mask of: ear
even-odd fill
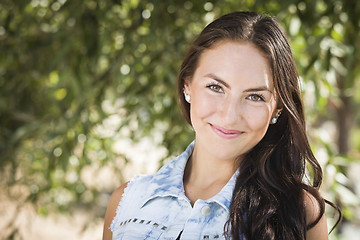
[[[281,108],[277,108],[274,112],[274,117],[279,117],[280,116],[283,109],[282,106]]]
[[[273,117],[277,117],[278,118],[281,114],[281,113],[283,110],[284,105],[278,100],[277,99],[277,104],[276,108],[273,113]]]
[[[185,92],[190,95],[191,95],[191,83],[190,78],[188,78],[184,80],[184,92]]]

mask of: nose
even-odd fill
[[[223,107],[222,108],[222,117],[225,126],[230,126],[228,127],[235,125],[242,117],[242,105],[240,100],[236,98],[234,98],[228,97],[224,103]]]

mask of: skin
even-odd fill
[[[185,82],[185,92],[191,96],[190,109],[191,122],[196,134],[196,142],[193,154],[185,171],[184,180],[185,192],[192,203],[198,199],[206,199],[214,195],[221,190],[237,169],[237,159],[241,161],[243,155],[251,149],[262,139],[266,132],[272,117],[276,115],[281,109],[276,109],[276,102],[270,69],[266,60],[256,48],[249,44],[226,41],[218,43],[201,55],[198,67],[195,72],[193,77]]]
[[[328,234],[327,223],[325,214],[323,214],[323,215],[318,223],[312,228],[307,231],[306,235],[306,239],[309,240],[328,240]],[[305,199],[306,223],[309,224],[315,221],[317,217],[320,210],[318,203],[315,198],[311,195],[309,193],[305,192]]]
[[[251,44],[247,43],[228,41],[220,41],[211,48],[203,52],[200,58],[198,66],[192,78],[185,81],[184,91],[191,96],[190,105],[190,111],[191,121],[196,134],[196,142],[193,153],[186,166],[184,176],[184,185],[185,193],[193,205],[197,199],[207,199],[217,194],[226,184],[236,170],[239,162],[243,160],[243,156],[257,144],[264,136],[273,117],[278,116],[281,111],[277,106],[276,95],[273,85],[271,70],[267,60],[257,48]],[[105,217],[103,239],[111,239],[112,235],[109,228],[127,183],[114,191],[110,199]],[[307,239],[322,240],[327,239],[327,229],[325,216],[323,216],[319,223],[307,232]],[[319,210],[314,198],[310,195],[305,193],[306,216],[308,224],[315,219]]]
[[[127,186],[128,182],[126,182],[115,190],[111,196],[109,201],[107,209],[104,220],[103,235],[103,240],[111,240],[112,238],[112,233],[110,229],[109,228],[112,222],[112,221],[116,214],[116,209],[121,199],[125,189]]]

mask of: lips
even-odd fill
[[[244,133],[244,132],[236,130],[232,130],[223,128],[221,127],[210,124],[211,127],[214,132],[221,137],[226,139],[230,139],[235,138],[239,136]]]

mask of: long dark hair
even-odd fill
[[[311,150],[306,134],[303,106],[300,96],[299,83],[299,78],[288,41],[284,32],[280,26],[273,18],[250,12],[235,12],[223,16],[209,24],[193,42],[182,64],[178,78],[178,95],[181,108],[187,121],[191,124],[190,115],[190,105],[185,100],[183,95],[184,81],[192,77],[197,67],[200,57],[204,50],[211,48],[213,44],[221,40],[226,40],[250,43],[259,49],[267,59],[272,71],[273,82],[277,97],[278,107],[282,108],[282,112],[276,124],[270,125],[263,139],[248,153],[240,164],[240,173],[237,178],[230,209],[229,219],[225,226],[226,235],[230,236],[234,239],[278,239],[294,240],[305,239],[306,231],[315,225],[320,219],[324,213],[324,200],[318,192],[322,179],[322,170]],[[305,192],[313,196],[317,200],[319,212],[315,220],[307,226],[304,202]],[[304,183],[305,170],[308,165],[310,169],[312,182]]]

